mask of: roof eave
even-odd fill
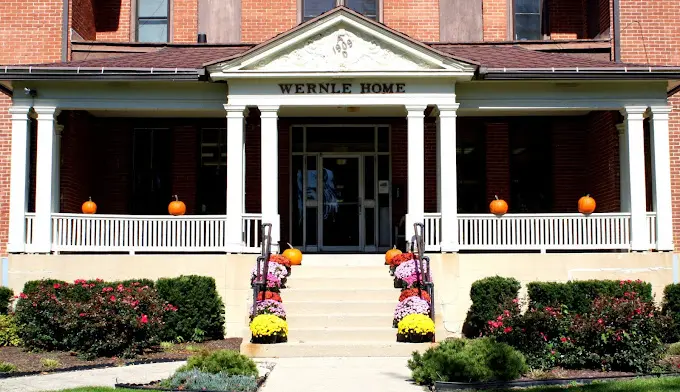
[[[0,80],[80,80],[135,81],[145,80],[152,81],[196,81],[201,79],[205,74],[205,69],[181,69],[129,68],[91,68],[69,67],[34,67],[30,66],[16,67],[0,67]]]
[[[480,67],[480,77],[487,80],[557,80],[561,79],[604,80],[677,80],[680,76],[680,68],[637,67],[633,68],[574,68],[568,69],[546,68],[508,69],[510,68],[492,68]]]

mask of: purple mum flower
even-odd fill
[[[399,321],[409,314],[420,314],[429,315],[430,307],[427,301],[415,296],[407,298],[399,303],[396,308],[394,314],[394,320]]]

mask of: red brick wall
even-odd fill
[[[494,199],[496,195],[501,199],[510,200],[510,166],[509,143],[509,126],[507,122],[486,123],[486,166],[487,186],[486,197],[489,202]]]
[[[505,1],[495,0],[483,0],[482,10],[483,22],[483,37],[484,41],[503,41],[507,40],[508,17],[507,12],[507,6]]]
[[[586,0],[554,0],[550,2],[549,16],[550,18],[550,37],[554,40],[577,39],[586,38],[587,34],[587,11]]]
[[[77,32],[84,40],[96,40],[95,10],[94,3],[97,0],[71,0],[70,4],[71,28]]]
[[[171,173],[172,179],[172,194],[177,196],[186,204],[186,214],[195,214],[197,211],[196,206],[198,163],[198,128],[194,125],[181,125],[173,127],[172,132],[172,146],[173,150],[172,155]]]
[[[119,42],[130,42],[131,14],[131,0],[95,0],[95,14],[96,36],[96,41]]]
[[[437,157],[436,153],[437,149],[436,130],[436,119],[432,117],[428,117],[425,121],[424,138],[425,153],[424,158],[425,184],[424,197],[425,195],[424,208],[424,212],[437,212],[437,203],[438,199],[437,194]]]
[[[593,112],[588,115],[585,152],[587,162],[585,183],[587,187],[583,192],[588,193],[597,201],[597,212],[615,212],[620,211],[620,185],[619,138],[616,126],[617,112]]]
[[[242,0],[241,29],[241,42],[256,43],[264,41],[290,29],[297,24],[298,11],[297,8],[297,0],[272,0],[268,1],[254,0]]]
[[[198,24],[198,0],[173,0],[172,7],[173,12],[172,17],[172,41],[176,43],[193,43],[197,42]]]
[[[97,131],[94,136],[96,141],[94,146],[93,163],[95,175],[93,179],[94,188],[92,196],[98,205],[98,213],[123,214],[130,213],[130,202],[132,175],[132,128],[128,120],[122,119],[102,119],[97,120],[94,126]]]
[[[0,173],[3,173],[0,182],[0,255],[6,255],[6,247],[8,236],[9,202],[9,197],[10,167],[11,157],[10,153],[11,147],[11,119],[8,110],[11,104],[11,99],[2,93],[0,93],[0,153]],[[0,41],[1,46],[3,41]]]
[[[390,152],[392,179],[392,185],[400,188],[400,194],[398,198],[396,193],[393,189],[392,200],[392,220],[393,226],[399,225],[400,221],[405,215],[407,211],[408,181],[408,157],[407,153],[408,148],[408,144],[407,140],[408,136],[406,119],[395,121],[391,126],[391,141]]]
[[[62,2],[54,0],[37,0],[29,2],[22,0],[1,0],[0,5],[0,64],[24,64],[60,61],[61,55],[62,11]]]
[[[434,42],[439,41],[439,0],[412,0],[408,1],[398,0],[383,0],[383,20],[384,24],[403,33],[408,35],[413,38],[423,41]]]
[[[94,131],[92,127],[92,117],[86,112],[69,111],[60,115],[60,119],[63,123],[64,127],[61,138],[61,156],[60,181],[61,203],[61,212],[70,213],[80,213],[82,203],[92,196],[93,175],[92,156],[92,148],[90,144]]]
[[[552,122],[553,190],[553,212],[574,212],[577,205],[577,200],[587,192],[584,188],[584,161],[577,158],[583,153],[585,146],[585,117],[555,117]]]

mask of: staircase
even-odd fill
[[[348,254],[343,255],[304,255],[302,266],[294,266],[291,276],[281,294],[286,312],[289,330],[287,343],[264,345],[249,343],[250,331],[245,332],[240,352],[253,357],[408,357],[414,350],[423,351],[431,344],[396,343],[396,328],[392,328],[393,313],[398,301],[400,291],[395,289],[383,255]]]

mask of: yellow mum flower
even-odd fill
[[[410,314],[403,318],[398,324],[398,333],[406,335],[418,334],[419,335],[424,335],[435,332],[435,327],[434,323],[431,318],[425,315],[421,314]]]
[[[270,336],[274,335],[287,336],[288,330],[287,322],[279,317],[271,314],[263,314],[255,317],[250,324],[250,328],[251,332],[254,337]]]

